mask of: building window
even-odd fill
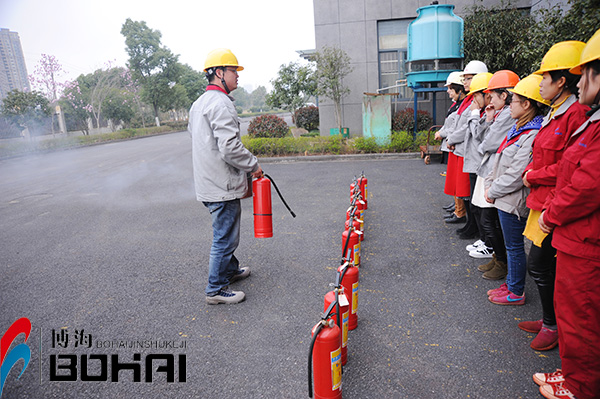
[[[394,20],[378,21],[379,89],[391,88],[386,90],[379,90],[382,92],[399,92],[398,99],[410,99],[414,96],[412,90],[406,86],[393,87],[406,79],[406,66],[408,37],[407,36],[408,26],[413,19],[404,19],[400,20]]]

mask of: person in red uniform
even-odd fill
[[[569,72],[582,75],[578,87],[580,91],[579,102],[593,107],[587,114],[589,118],[574,132],[559,164],[556,187],[538,220],[541,230],[546,233],[553,231],[552,245],[557,249],[557,264],[555,286],[555,306],[562,371],[550,374],[535,373],[534,380],[540,385],[540,394],[549,399],[559,398],[600,399],[600,156],[600,29],[587,43],[581,55],[580,63]]]
[[[540,87],[540,96],[549,102],[551,109],[542,122],[542,126],[533,143],[532,161],[523,175],[523,183],[531,190],[527,198],[527,206],[530,210],[524,235],[533,242],[527,260],[528,272],[537,285],[542,305],[542,320],[524,321],[517,326],[522,330],[537,334],[530,345],[532,349],[540,351],[553,349],[559,343],[554,308],[554,283],[556,271],[556,250],[552,245],[552,233],[546,234],[541,231],[538,224],[539,216],[551,190],[555,187],[557,174],[557,165],[562,156],[570,137],[576,129],[586,121],[589,107],[579,103],[577,85],[580,76],[568,72],[573,67],[579,64],[582,50],[585,46],[585,42],[575,41],[563,41],[552,46],[543,58],[539,70],[534,73],[542,76]]]

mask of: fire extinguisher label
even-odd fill
[[[347,345],[348,335],[348,329],[349,313],[348,311],[342,314],[342,346],[344,349]]]
[[[365,199],[366,201],[368,197],[368,193],[367,184],[365,184],[365,190],[364,188],[365,194]]]
[[[354,245],[354,257],[353,255],[355,265],[359,265],[360,263],[360,240],[359,243]]]
[[[352,286],[352,314],[356,314],[357,313],[358,297],[358,282],[354,282]]]
[[[331,357],[332,381],[332,390],[337,390],[341,388],[342,375],[341,368],[342,370],[341,350],[338,346],[338,349],[330,353]]]

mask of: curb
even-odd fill
[[[413,153],[385,153],[363,154],[324,155],[288,156],[290,157],[259,157],[259,163],[281,163],[304,162],[316,162],[339,161],[350,161],[373,160],[405,159],[421,159],[420,153],[415,152]]]

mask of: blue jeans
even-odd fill
[[[527,264],[524,246],[524,239],[523,234],[526,224],[527,218],[522,217],[520,218],[513,214],[498,210],[498,214],[504,238],[507,255],[508,272],[506,281],[509,291],[516,295],[523,295],[527,270]]]
[[[202,202],[208,209],[212,218],[213,236],[213,240],[210,253],[208,285],[205,290],[206,295],[214,294],[223,288],[229,285],[229,281],[239,268],[239,262],[234,253],[239,244],[240,236],[241,205],[239,199],[235,200],[220,202]]]

